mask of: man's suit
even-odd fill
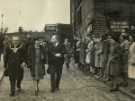
[[[48,70],[51,76],[51,91],[54,92],[55,90],[59,90],[59,86],[62,73],[62,70],[64,62],[64,52],[65,48],[64,50],[64,45],[60,43],[56,44],[56,45],[52,43],[51,43],[47,46],[49,46],[48,51],[48,59],[49,69]]]

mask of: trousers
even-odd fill
[[[50,74],[51,76],[51,90],[54,91],[57,89],[59,89],[60,82],[62,74],[62,72],[63,64],[58,64],[60,65],[51,65],[50,69],[51,68]]]
[[[21,89],[21,83],[23,79],[24,73],[24,71],[21,67],[19,71],[17,74],[17,75],[14,76],[10,75],[9,74],[10,85],[10,89],[11,93],[15,93],[16,87],[16,85],[18,89]]]

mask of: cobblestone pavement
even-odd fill
[[[61,90],[58,92],[54,93],[50,93],[50,84],[49,75],[46,75],[44,80],[41,80],[40,85],[39,84],[40,88],[39,96],[35,96],[34,93],[34,87],[33,83],[29,74],[29,70],[27,69],[25,69],[25,77],[23,83],[23,92],[19,94],[17,94],[17,96],[12,98],[10,97],[9,96],[9,82],[7,77],[5,78],[1,87],[0,88],[0,101],[132,101],[131,99],[124,95],[119,92],[114,93],[110,93],[109,90],[108,86],[107,86],[103,83],[94,79],[93,77],[87,76],[86,76],[75,68],[71,68],[70,70],[66,70],[66,68],[64,68],[63,71],[63,75],[61,83]],[[2,72],[2,69],[1,70]]]

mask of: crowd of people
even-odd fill
[[[111,83],[110,91],[118,91],[118,90],[120,86],[124,86],[124,87],[128,86],[128,74],[130,75],[131,73],[128,72],[129,70],[130,69],[130,72],[132,72],[133,75],[133,69],[132,69],[134,63],[134,59],[132,58],[134,50],[133,48],[134,38],[133,34],[125,33],[114,33],[102,35],[94,34],[88,34],[86,39],[76,41],[75,58],[77,64],[80,69],[84,72],[88,74],[92,74],[95,78],[102,81]],[[132,50],[132,54],[131,52],[130,50]],[[128,67],[132,67],[131,68],[128,68]]]
[[[135,60],[134,56],[135,52],[135,47],[134,38],[133,34],[125,33],[114,33],[108,34],[108,33],[104,35],[96,34],[88,34],[86,38],[87,39],[78,39],[73,42],[70,39],[66,38],[62,43],[61,38],[59,35],[53,35],[49,42],[46,41],[41,38],[37,38],[33,39],[29,36],[25,42],[21,40],[21,39],[17,37],[13,37],[12,39],[5,37],[4,44],[4,58],[5,76],[9,76],[10,86],[10,96],[14,96],[16,91],[16,85],[18,89],[18,91],[21,91],[21,83],[23,79],[24,72],[23,68],[26,67],[30,69],[32,78],[36,85],[36,92],[34,93],[38,93],[39,89],[38,85],[41,79],[43,79],[46,73],[50,74],[51,88],[51,92],[55,92],[55,91],[59,90],[59,87],[62,74],[62,70],[64,63],[66,67],[69,70],[71,61],[77,68],[81,70],[86,74],[90,74],[90,76],[94,76],[97,79],[106,82],[110,82],[111,84],[110,91],[118,91],[120,86],[124,86],[124,87],[128,86],[128,77],[133,78],[135,77],[134,68]],[[47,71],[45,71],[46,66],[48,68]]]

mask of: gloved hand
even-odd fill
[[[20,66],[22,68],[27,67],[27,65],[24,61]]]
[[[61,53],[58,53],[54,55],[57,57],[61,57]]]

